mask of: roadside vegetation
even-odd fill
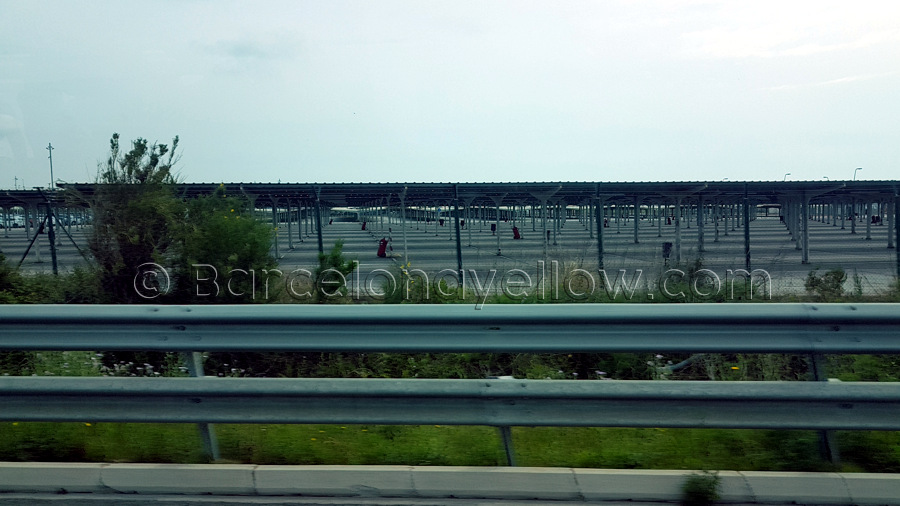
[[[0,254],[0,304],[121,304],[296,303],[357,303],[345,289],[326,297],[320,292],[301,302],[278,290],[259,298],[251,277],[241,278],[214,296],[197,290],[195,281],[202,276],[248,267],[259,273],[278,266],[270,253],[274,230],[254,217],[252,201],[221,186],[209,195],[186,199],[174,193],[177,136],[169,147],[137,139],[127,153],[122,153],[117,135],[112,136],[109,156],[97,175],[103,190],[92,196],[70,195],[93,207],[92,266],[56,276],[19,274]],[[205,354],[205,374],[224,377],[483,378],[490,376],[559,380],[629,380],[808,381],[811,367],[806,357],[787,355],[550,354],[244,353]],[[816,471],[834,468],[820,457],[816,432],[741,430],[566,428],[515,428],[512,435],[519,465],[664,469],[783,470]],[[220,425],[216,427],[224,461],[269,464],[503,465],[506,459],[497,430],[489,427]],[[203,462],[199,436],[194,425],[115,424],[86,421],[68,424],[25,422],[0,423],[0,461],[31,461]],[[15,376],[187,376],[178,354],[103,352],[12,352],[0,352],[0,374]],[[849,280],[843,271],[810,272],[806,281],[806,297],[766,297],[765,286],[753,282],[737,283],[737,297],[709,296],[696,293],[703,261],[697,260],[684,266],[685,279],[675,280],[666,289],[686,296],[674,299],[658,291],[641,302],[900,302],[900,289],[875,297],[863,295],[858,278]],[[365,299],[365,303],[416,303],[517,304],[567,302],[592,303],[628,302],[627,297],[610,297],[602,291],[588,297],[571,297],[587,289],[576,282],[549,288],[565,295],[558,298],[461,293],[448,285],[427,286],[409,263],[394,270],[398,289],[384,297]],[[900,472],[900,434],[892,432],[838,432],[844,471]],[[843,381],[900,381],[900,357],[887,355],[827,356],[828,375]],[[340,242],[320,258],[316,277],[326,271],[348,277],[355,264],[344,256]],[[172,266],[171,278],[147,277],[143,294],[134,289],[134,272],[147,262]],[[202,262],[205,273],[191,267]]]

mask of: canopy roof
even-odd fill
[[[702,197],[706,203],[717,201],[724,203],[736,202],[746,194],[753,204],[776,204],[785,200],[808,197],[811,202],[826,202],[858,200],[874,201],[891,199],[900,187],[900,181],[796,181],[774,182],[766,181],[738,182],[725,181],[697,182],[518,182],[496,183],[183,183],[176,185],[177,193],[186,198],[209,194],[223,184],[229,193],[242,194],[263,204],[321,200],[322,205],[333,207],[355,207],[384,205],[386,199],[393,204],[402,200],[409,205],[446,205],[458,198],[462,204],[519,205],[539,204],[544,201],[569,205],[583,204],[601,197],[605,202],[633,204],[636,197],[643,204],[674,203],[677,196],[685,203],[693,203]],[[45,194],[62,204],[64,193],[33,190],[0,190],[0,208],[45,203]],[[58,184],[61,189],[75,190],[88,200],[96,192],[98,185],[90,183]]]

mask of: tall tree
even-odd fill
[[[93,215],[93,232],[89,240],[89,246],[99,268],[102,284],[112,303],[139,303],[153,301],[146,296],[155,294],[139,290],[136,284],[145,289],[148,282],[165,282],[164,279],[140,279],[139,267],[147,263],[170,264],[174,258],[178,225],[184,216],[185,205],[174,193],[176,180],[173,174],[173,168],[177,161],[178,136],[174,138],[171,145],[151,143],[141,137],[133,141],[131,149],[123,154],[120,148],[119,136],[116,132],[111,138],[109,155],[98,171],[96,191],[91,200]],[[154,288],[165,291],[165,286]]]

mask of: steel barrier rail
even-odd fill
[[[0,421],[162,422],[358,424],[416,425],[421,424],[515,426],[668,427],[682,428],[900,430],[900,383],[627,381],[518,380],[253,379],[109,378],[0,377]]]
[[[143,350],[184,352],[192,376],[203,376],[200,351],[499,352],[657,352],[788,353],[810,355],[817,380],[825,380],[822,353],[900,353],[900,304],[535,304],[484,306],[479,310],[469,305],[416,305],[121,306],[0,306],[0,350]],[[510,425],[822,429],[823,452],[838,460],[829,429],[900,430],[900,384],[810,382],[682,382],[312,379],[36,378],[0,378],[0,420],[148,422],[198,422],[205,453],[212,459],[219,458],[215,435],[208,423],[333,423],[498,425],[510,465],[514,465]]]
[[[133,350],[158,351],[509,352],[674,352],[823,354],[836,353],[900,353],[900,304],[559,304],[487,305],[476,311],[473,305],[263,305],[156,306],[0,305],[0,350]]]

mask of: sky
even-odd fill
[[[0,0],[0,188],[47,186],[51,181],[47,145],[52,143],[53,178],[68,182],[93,182],[115,131],[127,142],[139,138],[166,144],[179,135],[179,178],[185,182],[445,182],[630,181],[743,181],[900,179],[900,2],[868,1],[566,1],[361,1],[91,0],[85,2]]]

